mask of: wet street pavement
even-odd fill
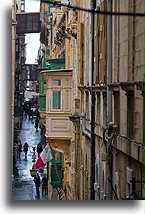
[[[34,122],[31,120],[27,118],[25,119],[23,119],[22,126],[22,130],[20,131],[19,138],[21,140],[22,146],[23,148],[24,143],[27,142],[29,146],[28,152],[27,154],[27,158],[25,158],[25,155],[23,151],[21,153],[20,159],[17,159],[16,168],[17,166],[18,172],[18,176],[16,176],[13,178],[12,185],[12,200],[38,200],[36,196],[36,192],[35,185],[33,179],[34,179],[30,174],[30,169],[32,169],[33,162],[32,161],[32,149],[33,147],[37,148],[37,144],[41,141],[40,129],[38,129],[37,133],[34,127]],[[47,196],[42,196],[41,191],[41,186],[40,188],[40,196],[39,200],[48,200]],[[42,178],[42,174],[38,174],[40,175],[40,179]],[[37,153],[36,155],[36,160],[37,158]]]

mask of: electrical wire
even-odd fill
[[[114,136],[117,136],[123,139],[127,140],[131,143],[133,143],[137,145],[139,147],[143,147],[144,149],[144,144],[141,142],[140,142],[133,140],[130,138],[126,136],[118,134],[114,134]]]
[[[144,149],[144,144],[141,142],[139,142],[128,137],[117,133],[118,132],[112,132],[114,137],[117,136],[121,138],[129,141],[129,142],[134,144],[138,146],[139,147],[143,147]],[[103,134],[104,133],[105,136],[105,131],[107,131],[108,129],[108,127],[106,127],[100,124],[95,123],[95,125],[103,129],[104,130]],[[90,119],[85,119],[85,120],[90,122],[91,123]]]
[[[139,16],[144,17],[145,15],[145,13],[140,13],[124,12],[117,12],[101,11],[93,10],[85,8],[77,7],[78,6],[73,6],[69,3],[70,4],[66,4],[55,2],[53,2],[49,0],[41,0],[41,3],[53,4],[53,5],[66,7],[71,9],[76,10],[87,12],[92,13],[103,15],[124,16]]]

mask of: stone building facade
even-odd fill
[[[143,58],[143,33],[144,35],[143,26],[144,24],[143,17],[134,16],[134,17],[129,16],[123,17],[113,18],[113,38],[112,47],[113,51],[112,58],[112,82],[109,86],[109,88],[113,93],[113,101],[114,105],[112,110],[113,112],[113,118],[114,122],[118,124],[118,130],[117,130],[120,135],[127,136],[126,140],[124,137],[117,136],[114,142],[113,151],[113,178],[118,179],[117,184],[114,182],[117,180],[112,180],[117,186],[119,199],[123,198],[131,193],[132,185],[129,180],[132,180],[132,177],[135,176],[137,180],[143,180],[143,110],[143,69],[144,65]],[[113,7],[115,11],[127,11],[136,13],[139,12],[143,12],[144,2],[139,0],[138,1],[118,2],[117,5],[114,1]],[[143,190],[141,182],[140,184],[136,184],[136,191],[139,197],[143,197]]]
[[[13,0],[12,5],[12,130],[14,130],[14,95],[15,79],[15,44],[16,28],[16,1]]]
[[[53,32],[49,31],[48,36],[48,44],[51,40],[50,57],[55,58],[65,56],[66,65],[66,69],[72,69],[72,115],[70,119],[72,122],[72,137],[69,143],[68,152],[70,160],[66,168],[66,173],[64,177],[67,185],[63,186],[65,193],[65,200],[88,200],[93,199],[97,200],[124,199],[132,193],[132,183],[133,177],[138,180],[143,180],[143,94],[143,17],[135,16],[111,16],[95,14],[93,18],[92,13],[75,9],[73,10],[64,6],[50,9],[49,15],[54,14],[51,20],[53,25]],[[109,1],[98,0],[94,1],[80,0],[72,1],[62,0],[61,2],[67,4],[69,3],[74,6],[84,8],[93,9],[97,11],[109,11],[124,12],[143,12],[143,0],[131,1]],[[141,183],[136,183],[136,193],[141,199],[143,196],[143,187]],[[94,28],[91,26],[94,22]]]
[[[132,184],[130,181],[134,175],[138,181],[143,179],[143,46],[141,45],[143,42],[143,18],[139,17],[123,16],[113,16],[111,22],[112,27],[111,36],[111,40],[109,40],[108,29],[108,17],[101,15],[95,15],[95,33],[94,44],[95,48],[94,59],[94,85],[93,89],[95,92],[95,183],[94,187],[96,199],[122,199],[132,193]],[[90,84],[89,65],[91,62],[87,56],[89,51],[84,51],[83,64],[83,75],[84,79],[80,87],[83,98],[80,98],[82,107],[81,111],[86,113],[86,123],[91,123],[91,101]],[[112,4],[113,11],[136,12],[143,12],[143,1],[131,2],[123,2],[121,1],[117,3],[113,1]],[[106,131],[105,131],[112,120],[117,125],[112,132],[116,131],[116,136],[113,137],[111,144],[111,154],[106,151],[105,141],[110,139]],[[85,148],[81,154],[87,154],[86,159],[84,162],[91,159],[89,151],[90,146],[88,136],[82,136],[82,141],[84,145],[82,145],[81,149]],[[96,9],[101,11],[108,9],[108,2],[102,1],[96,1]],[[136,185],[136,191],[139,197],[143,197],[143,189],[141,183]],[[111,57],[111,82],[108,76],[109,64],[108,66],[110,56]],[[84,32],[85,41],[89,41],[89,33],[87,37],[88,30]],[[84,41],[83,48],[89,50],[89,43]],[[112,45],[108,53],[109,48],[107,44],[111,41]],[[87,28],[87,20],[85,20],[85,28]],[[113,188],[117,191],[114,195]],[[90,168],[90,163],[88,163],[88,168]],[[103,136],[107,134],[107,138]],[[111,104],[108,99],[111,99]],[[88,125],[88,130],[91,130]],[[88,171],[89,176],[90,178],[90,172]],[[110,107],[111,109],[109,114]]]
[[[13,160],[13,170],[15,170],[15,161],[16,155],[17,149],[16,151],[17,141],[17,134],[16,129],[20,127],[22,119],[22,109],[20,108],[22,105],[22,103],[20,99],[23,96],[22,93],[20,95],[20,91],[18,92],[19,87],[20,89],[21,83],[19,82],[22,76],[22,71],[24,71],[24,67],[21,70],[20,66],[21,62],[23,66],[24,66],[24,56],[22,60],[20,59],[20,55],[23,56],[25,55],[25,50],[20,49],[20,45],[24,47],[25,40],[25,36],[19,37],[18,36],[16,31],[17,21],[16,14],[22,12],[24,12],[25,4],[24,0],[20,2],[16,0],[13,0],[12,3],[12,47],[12,65],[11,69],[12,79],[12,140]],[[18,45],[19,43],[19,47],[18,49]],[[12,172],[15,173],[15,171]]]

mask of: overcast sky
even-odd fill
[[[35,63],[35,59],[37,59],[38,50],[40,45],[39,36],[41,35],[38,33],[34,33],[32,34],[26,34],[26,40],[25,40],[27,44],[26,47],[26,62],[27,64],[31,64]],[[25,12],[39,12],[40,8],[40,0],[25,0]]]

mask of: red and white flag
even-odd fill
[[[52,159],[51,150],[50,146],[49,145],[48,143],[41,153],[36,162],[34,165],[36,169],[40,168],[42,166]]]

